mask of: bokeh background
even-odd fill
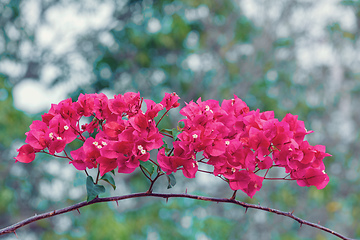
[[[23,144],[28,126],[50,108],[50,104],[69,97],[75,100],[80,93],[105,92],[109,97],[131,91],[140,91],[142,97],[160,101],[166,92],[178,92],[182,103],[199,98],[220,100],[232,98],[234,93],[246,102],[251,109],[272,110],[280,120],[289,112],[297,115],[313,133],[307,136],[309,143],[326,145],[331,156],[324,161],[330,181],[326,189],[302,188],[292,181],[267,181],[253,199],[239,192],[237,199],[287,211],[307,220],[321,224],[352,238],[360,238],[360,179],[359,175],[360,75],[360,0],[237,0],[187,0],[181,1],[153,0],[59,0],[0,0],[0,229],[32,215],[64,207],[86,199],[85,174],[76,171],[68,162],[40,155],[30,164],[13,163],[17,148]],[[300,228],[298,223],[290,219],[251,209],[245,214],[244,209],[238,206],[200,202],[186,199],[170,199],[168,203],[159,199],[133,199],[120,202],[118,207],[115,203],[94,205],[81,209],[80,216],[76,211],[34,223],[18,230],[16,235],[4,235],[0,239],[148,239],[194,239],[199,240],[220,239],[336,239],[331,235],[306,226]],[[165,178],[157,184],[155,190],[161,192],[186,192],[217,197],[230,197],[233,191],[221,180],[198,173],[196,179],[187,179],[178,171],[176,187],[168,190]],[[133,175],[116,175],[117,188],[114,192],[108,185],[104,196],[112,196],[147,190],[148,183],[138,170]],[[174,109],[164,125],[171,127],[182,117]]]

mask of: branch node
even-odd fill
[[[230,199],[230,200],[234,200],[236,196],[237,191],[236,189],[233,193],[233,194]]]

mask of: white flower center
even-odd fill
[[[94,140],[93,145],[98,146],[98,142],[96,140],[95,142]]]
[[[227,140],[226,142],[225,140],[225,144],[228,146],[230,143],[231,142]]]
[[[194,139],[198,138],[198,135],[197,134],[193,134],[192,136]]]
[[[64,127],[65,130],[68,130],[69,128],[66,124]]]
[[[52,139],[54,139],[54,133],[50,132],[52,133],[49,133],[49,137]]]

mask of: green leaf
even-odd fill
[[[93,182],[93,178],[90,176],[88,176],[86,181],[87,197],[87,202],[89,202],[97,197],[100,193],[104,193],[105,191],[105,187],[101,185],[96,184]]]
[[[176,140],[179,133],[177,129],[175,128],[173,128],[172,131],[172,135],[174,140]]]
[[[168,187],[167,187],[168,189],[171,188],[176,185],[176,181],[175,176],[171,173],[170,175],[166,175],[166,176],[168,180]]]
[[[116,187],[115,182],[112,176],[110,175],[112,174],[106,173],[101,177],[100,181],[101,180],[102,180],[110,184],[113,188],[115,191]]]
[[[161,129],[160,132],[167,133],[168,134],[172,134],[172,129]]]
[[[148,173],[150,177],[151,177],[151,176],[154,172],[155,169],[153,164],[152,163],[148,161],[144,162],[141,161],[140,164],[143,169],[144,170]]]

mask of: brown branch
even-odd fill
[[[37,215],[31,217],[7,227],[0,230],[0,235],[11,233],[17,234],[14,232],[20,228],[33,222],[43,219],[52,217],[57,215],[76,210],[79,211],[79,208],[85,207],[85,206],[101,202],[109,202],[113,201],[117,202],[121,200],[142,197],[154,197],[163,198],[167,200],[170,198],[187,198],[204,201],[217,202],[231,203],[242,206],[246,209],[251,208],[265,211],[276,214],[281,215],[294,219],[295,221],[299,222],[300,226],[305,225],[327,232],[341,239],[347,240],[351,240],[351,238],[346,237],[330,229],[320,225],[302,219],[293,215],[293,212],[284,212],[279,210],[252,204],[242,202],[234,199],[220,198],[216,198],[193,195],[185,194],[173,194],[157,193],[145,192],[143,193],[137,193],[121,196],[100,198],[96,198],[89,202],[84,201],[68,207]]]

